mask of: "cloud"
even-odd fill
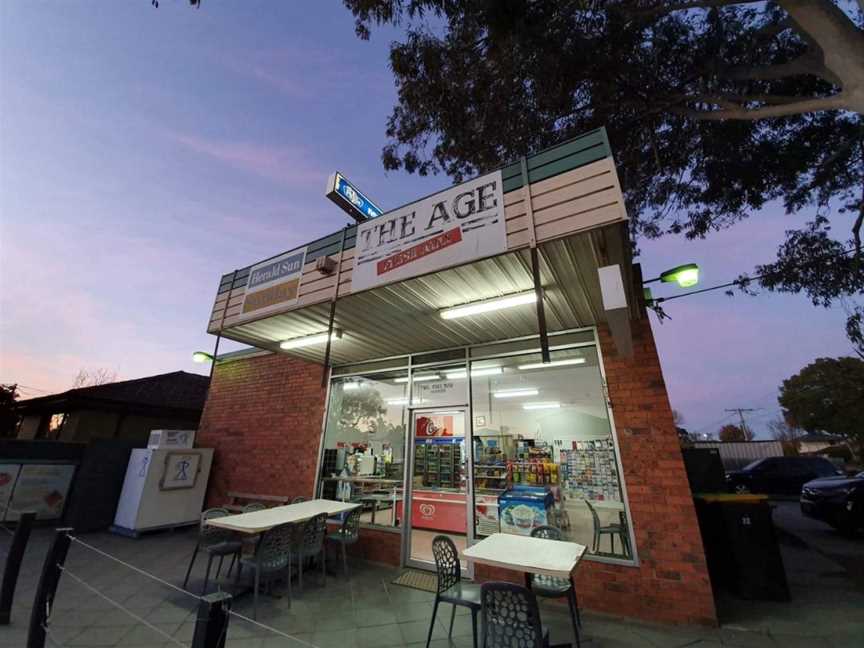
[[[323,186],[328,173],[311,162],[311,156],[299,147],[277,147],[242,141],[233,141],[180,133],[168,133],[172,140],[193,152],[229,165],[233,167],[278,183],[298,187],[307,187],[311,184]]]

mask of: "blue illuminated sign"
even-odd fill
[[[384,212],[338,172],[330,177],[328,184],[326,196],[348,213],[351,217],[360,222],[381,216]]]

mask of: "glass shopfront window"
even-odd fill
[[[527,535],[537,526],[550,525],[560,528],[565,539],[583,544],[595,555],[625,559],[632,558],[628,521],[597,351],[593,346],[552,352],[550,364],[543,364],[539,353],[478,361],[471,364],[475,509],[475,534],[478,539],[499,531]]]
[[[328,410],[324,435],[319,487],[319,495],[324,498],[362,503],[364,508],[361,518],[362,523],[391,527],[398,526],[396,508],[401,502],[405,462],[405,441],[408,422],[408,405],[409,399],[408,368],[365,375],[334,378],[331,382]]]

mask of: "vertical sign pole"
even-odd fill
[[[58,528],[51,546],[47,553],[33,603],[28,634],[27,648],[44,648],[46,636],[45,626],[50,615],[61,573],[61,568],[65,561],[71,541],[69,534],[72,530],[71,528]]]
[[[33,522],[36,516],[35,512],[25,512],[20,514],[18,522],[7,557],[0,593],[0,625],[6,625],[10,623],[12,605],[20,568],[29,538]]]
[[[535,225],[529,175],[527,165],[527,159],[523,156],[520,161],[523,184],[523,199],[526,209],[526,214],[529,226],[529,237],[531,268],[536,298],[536,303],[542,362],[546,363],[550,362],[550,356],[542,286],[540,274]]]
[[[340,283],[345,243],[347,232],[349,226],[344,226],[340,243],[339,258],[337,264],[335,288],[331,300],[328,324],[328,333],[326,342],[325,353],[323,364],[321,386],[323,388],[327,386],[329,374],[328,370],[330,361],[332,337],[334,326],[336,307]]]

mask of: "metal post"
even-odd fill
[[[348,226],[345,226],[342,231],[340,245],[339,258],[337,263],[336,280],[333,295],[331,299],[328,324],[328,329],[322,373],[321,387],[323,388],[327,386],[329,375],[328,368],[330,361],[332,338],[334,327],[336,307],[336,303],[338,298],[339,284],[341,279],[342,263]]]
[[[50,615],[61,573],[61,568],[65,561],[71,541],[69,534],[73,528],[58,528],[56,532],[53,542],[47,553],[34,599],[28,635],[27,648],[44,648],[46,636],[45,627]]]
[[[0,594],[0,625],[6,625],[10,624],[11,610],[19,572],[31,531],[32,525],[36,516],[36,512],[25,512],[20,515],[18,522],[7,557]]]
[[[191,648],[224,648],[225,644],[229,621],[229,615],[231,596],[225,592],[215,592],[201,598],[197,612],[196,623]]]
[[[543,296],[543,290],[540,277],[538,252],[536,247],[531,247],[530,252],[535,294],[536,294],[537,315],[539,328],[542,362],[546,363],[550,362],[550,356],[547,329]]]

